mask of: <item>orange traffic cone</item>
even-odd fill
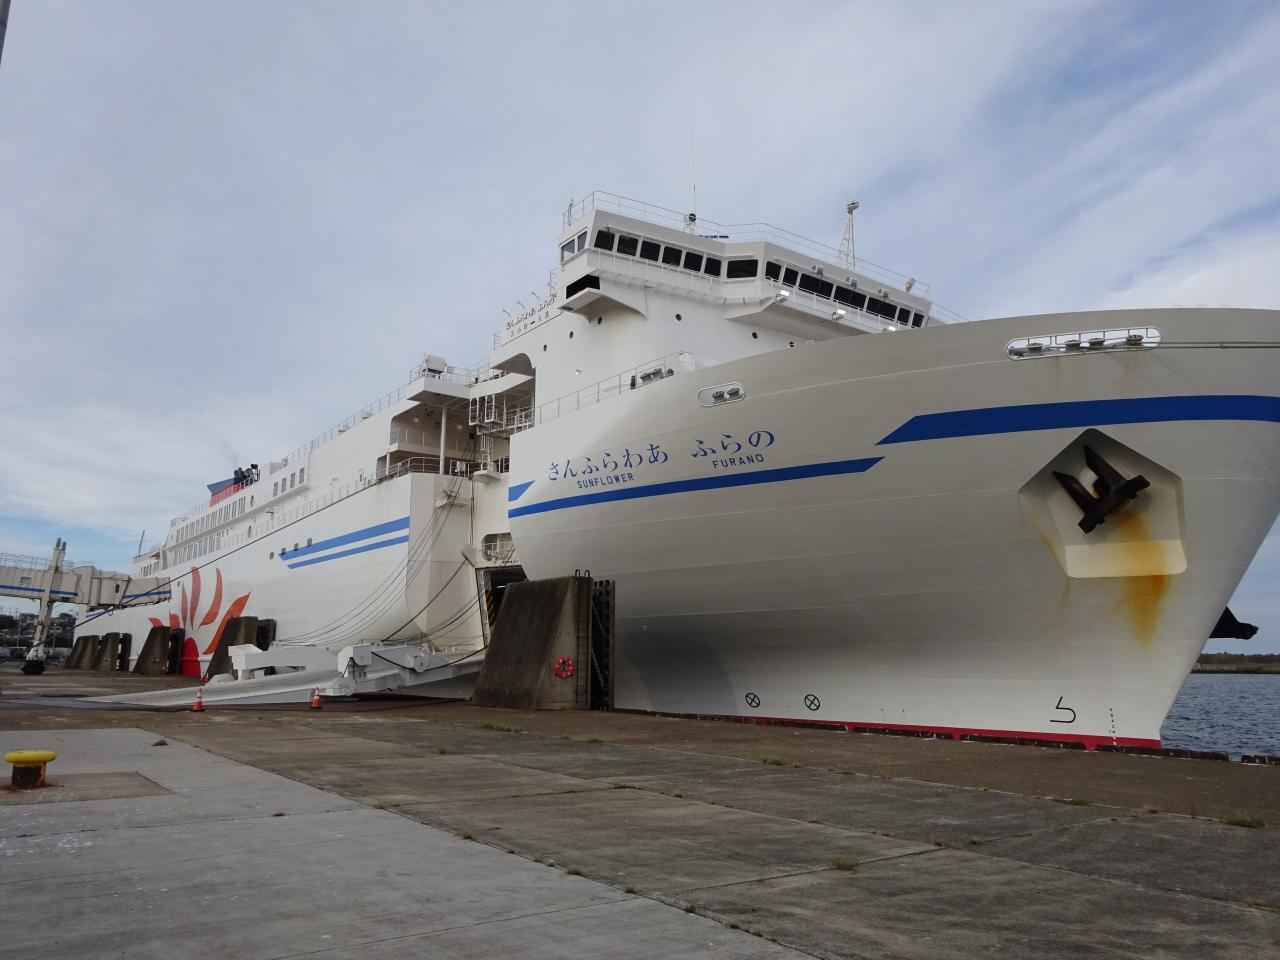
[[[312,690],[313,691],[310,703],[310,709],[318,709],[322,708],[318,686]]]
[[[196,697],[192,709],[193,712],[204,712],[205,710],[203,699],[203,687],[198,688]]]

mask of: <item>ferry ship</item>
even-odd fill
[[[134,575],[170,580],[168,600],[81,623],[82,633],[180,626],[207,659],[230,617],[251,615],[276,621],[275,665],[303,669],[357,641],[416,651],[438,664],[484,655],[495,598],[507,583],[585,572],[615,581],[614,705],[636,711],[842,723],[853,727],[1155,747],[1169,707],[1280,509],[1280,368],[1273,356],[1280,311],[1237,309],[1149,309],[1049,314],[963,322],[934,304],[927,284],[853,257],[852,205],[838,249],[763,224],[723,225],[598,191],[565,211],[548,296],[504,322],[484,363],[467,369],[427,355],[402,386],[291,453],[222,482],[135,560]]]

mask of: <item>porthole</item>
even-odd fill
[[[306,545],[308,547],[312,546],[312,538],[308,538]]]
[[[601,317],[597,317],[596,321],[597,325],[601,325],[602,323],[603,318]]]
[[[678,322],[682,321],[682,316],[680,313],[676,313],[675,316],[675,320]]]
[[[574,335],[574,331],[570,331],[568,335],[569,339],[573,339]]]
[[[269,552],[269,559],[274,559],[275,557],[275,553],[276,552],[273,551]]]
[[[753,331],[751,335],[753,339],[758,339],[758,332]]]
[[[547,348],[547,345],[545,344],[543,345],[542,346],[542,351],[545,352],[546,352]]]

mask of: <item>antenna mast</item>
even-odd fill
[[[850,269],[854,269],[856,265],[854,253],[854,211],[860,207],[860,201],[850,201],[846,207],[847,218],[838,253],[841,263]]]
[[[2,58],[5,37],[9,15],[10,5],[10,0],[0,0],[0,58]]]

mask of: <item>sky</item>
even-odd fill
[[[69,540],[73,559],[125,570],[144,530],[149,544],[235,464],[275,459],[404,381],[424,351],[465,366],[482,360],[504,310],[546,286],[562,209],[596,188],[683,210],[721,221],[764,221],[836,245],[847,200],[858,199],[858,255],[930,282],[937,302],[969,318],[1120,306],[1213,305],[1280,307],[1280,6],[1265,1],[804,3],[716,2],[454,4],[144,0],[114,3],[14,0],[0,72],[0,351],[8,398],[0,407],[0,553],[46,554],[57,535]],[[1212,643],[1209,649],[1280,650],[1280,531],[1272,531],[1232,604],[1237,615],[1264,628],[1253,643]]]

